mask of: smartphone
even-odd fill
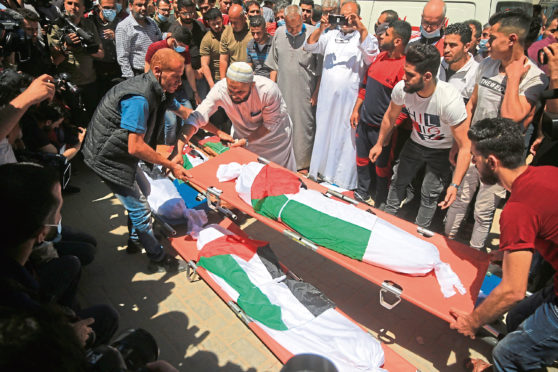
[[[347,21],[346,17],[342,15],[330,14],[329,13],[328,19],[328,23],[331,25],[341,25],[339,26],[347,25]]]
[[[546,53],[544,52],[544,48],[540,48],[538,52],[538,61],[540,65],[546,65],[548,62],[548,57]],[[550,53],[554,54],[553,53],[552,49],[550,49],[549,47]]]

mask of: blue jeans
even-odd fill
[[[182,127],[183,123],[183,119],[168,109],[165,114],[164,125],[164,145],[175,145],[177,140],[177,134]],[[188,98],[187,93],[182,85],[175,94],[175,99],[182,105],[188,108],[193,109],[192,105]]]
[[[509,332],[506,337],[499,342],[493,350],[493,358],[495,371],[520,371],[537,370],[545,366],[551,365],[558,357],[558,301],[554,293],[553,285],[539,291],[522,301],[509,311],[506,321]]]
[[[444,188],[445,181],[451,172],[449,158],[449,149],[434,149],[423,146],[416,143],[409,138],[403,147],[400,156],[400,161],[389,189],[385,210],[389,214],[396,215],[400,208],[406,193],[407,187],[413,180],[420,169],[426,164],[426,171],[421,189],[421,200],[420,207],[415,222],[418,225],[422,227],[429,227],[436,211],[438,199]]]
[[[153,231],[151,211],[146,198],[140,189],[137,180],[134,184],[132,188],[130,188],[115,184],[109,181],[105,180],[107,185],[124,206],[128,212],[128,216],[132,226],[130,230],[130,239],[135,240],[139,240],[145,249],[149,258],[154,261],[158,261],[162,259],[164,255],[163,247],[155,236]]]

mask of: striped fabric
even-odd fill
[[[150,18],[146,18],[147,25],[142,26],[137,22],[133,16],[128,16],[117,25],[115,36],[116,43],[117,61],[121,68],[123,77],[134,77],[133,70],[144,70],[145,62],[145,56],[149,47],[152,43],[162,39],[162,34],[155,22]]]
[[[271,70],[268,66],[265,65],[265,61],[269,52],[271,46],[272,40],[270,36],[261,52],[254,39],[250,40],[247,46],[247,62],[252,64],[254,72],[254,74],[267,77],[269,78]]]

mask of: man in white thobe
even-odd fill
[[[241,146],[288,169],[296,171],[296,165],[292,142],[292,124],[284,101],[277,84],[267,78],[254,75],[250,66],[244,62],[235,62],[230,65],[226,74],[226,78],[217,82],[203,101],[189,117],[184,124],[190,124],[181,132],[186,136],[179,139],[178,148],[182,149],[185,141],[189,139],[195,132],[197,128],[202,127],[227,141],[231,141],[230,147]],[[210,116],[215,113],[218,107],[222,107],[231,121],[234,129],[233,139],[209,123]]]
[[[369,34],[359,17],[359,7],[355,2],[345,1],[341,9],[341,13],[345,18],[344,25],[329,25],[327,16],[322,17],[320,27],[313,32],[306,41],[303,48],[307,51],[324,55],[322,77],[319,90],[316,118],[316,132],[309,173],[311,177],[316,178],[320,177],[329,182],[346,189],[355,189],[357,185],[355,130],[351,127],[350,118],[354,104],[357,98],[360,81],[368,66],[379,52],[377,39]],[[328,32],[324,33],[325,29],[336,26]]]

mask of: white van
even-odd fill
[[[527,11],[531,15],[534,2],[538,3],[538,0],[509,0],[505,1],[501,0],[470,0],[462,1],[446,0],[448,24],[473,19],[477,20],[483,25],[488,22],[490,15],[509,8],[521,8]],[[357,0],[361,8],[361,15],[363,22],[369,30],[374,30],[373,26],[382,11],[390,9],[395,10],[401,19],[407,21],[412,25],[414,30],[417,30],[420,25],[422,10],[427,1],[411,0],[394,1],[380,0]],[[316,1],[316,3],[321,3],[321,1]]]

